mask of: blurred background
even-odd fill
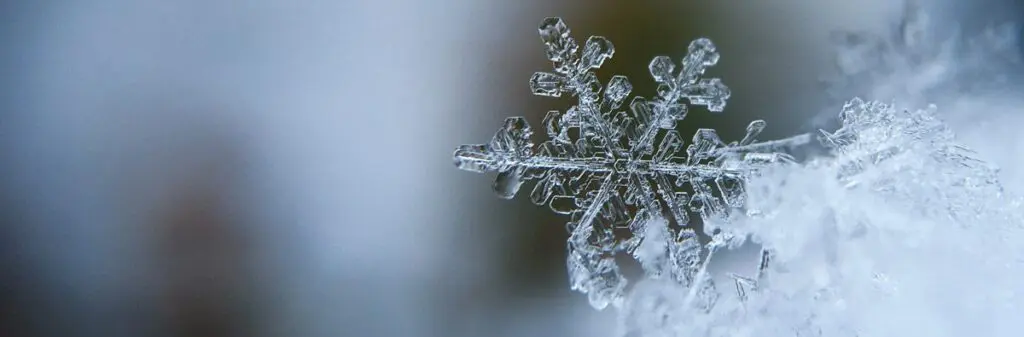
[[[820,80],[834,66],[828,33],[842,29],[884,31],[897,22],[903,3],[889,0],[659,1],[340,0],[89,0],[73,1],[0,1],[0,70],[0,294],[0,336],[610,336],[614,333],[615,312],[591,310],[584,296],[569,291],[565,267],[565,219],[520,198],[509,201],[493,196],[490,177],[455,170],[450,156],[456,145],[487,142],[505,117],[523,115],[536,127],[547,110],[568,108],[568,101],[531,96],[526,81],[534,71],[549,69],[536,28],[544,16],[563,16],[577,39],[603,34],[615,44],[617,52],[598,74],[605,80],[614,74],[628,75],[636,93],[648,96],[655,92],[646,67],[654,55],[682,57],[691,39],[712,37],[723,56],[708,76],[721,77],[734,93],[723,116],[697,110],[690,114],[684,135],[699,126],[718,128],[726,139],[740,137],[750,119],[768,120],[767,138],[814,130],[810,121],[828,106]],[[955,1],[925,1],[941,22],[962,22],[969,31],[994,21],[1021,20],[1021,5],[1009,0]]]

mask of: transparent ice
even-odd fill
[[[745,205],[744,180],[763,166],[792,159],[779,150],[809,142],[809,135],[764,142],[756,140],[767,124],[759,119],[750,123],[742,140],[725,143],[713,129],[699,129],[688,145],[675,129],[676,123],[686,118],[690,105],[701,105],[714,112],[722,111],[731,93],[721,80],[701,78],[706,69],[718,63],[719,55],[711,41],[703,38],[693,41],[678,64],[666,56],[654,57],[649,66],[651,76],[659,84],[655,98],[634,97],[625,105],[633,89],[625,76],[613,76],[606,85],[599,83],[594,71],[614,54],[614,45],[604,37],[592,36],[583,44],[582,51],[561,18],[547,18],[538,29],[555,72],[536,72],[530,79],[530,87],[535,95],[551,96],[572,95],[578,103],[565,111],[549,111],[543,121],[548,140],[535,147],[531,140],[532,130],[524,117],[509,117],[488,144],[459,146],[453,157],[459,169],[480,172],[499,172],[492,187],[499,196],[512,199],[526,181],[537,181],[530,194],[533,203],[549,206],[553,212],[570,215],[567,264],[572,289],[588,294],[590,303],[597,308],[621,303],[627,282],[614,259],[620,252],[634,255],[651,277],[666,277],[694,289],[703,306],[711,307],[714,287],[701,273],[710,256],[708,245],[701,243],[691,224],[691,212],[706,222],[725,219],[730,210]],[[637,247],[653,231],[663,231],[656,238],[668,242],[661,251],[637,251]],[[648,228],[648,222],[666,216],[675,222],[673,227]]]
[[[478,172],[498,172],[493,187],[498,196],[511,199],[527,181],[534,181],[531,201],[570,216],[567,265],[572,289],[585,293],[595,308],[619,307],[624,336],[1018,336],[1024,325],[1018,321],[1024,310],[1024,216],[1021,199],[1006,191],[996,178],[998,171],[960,143],[933,106],[921,110],[897,108],[894,104],[862,99],[849,100],[838,110],[838,129],[772,141],[756,140],[766,122],[751,121],[742,140],[725,143],[710,129],[701,129],[686,143],[674,128],[694,105],[721,113],[730,94],[720,80],[700,77],[719,60],[714,46],[708,39],[696,39],[678,65],[666,57],[655,57],[648,68],[659,87],[652,99],[632,95],[627,78],[617,75],[601,85],[593,72],[614,54],[613,44],[602,37],[590,37],[580,50],[562,19],[544,19],[540,31],[555,72],[536,72],[529,82],[535,95],[575,97],[577,103],[564,112],[550,111],[543,121],[548,140],[534,147],[530,125],[521,117],[508,118],[488,144],[460,146],[453,155],[457,168]],[[728,274],[728,287],[716,285],[708,267],[716,252],[752,244],[760,247],[760,259],[751,264],[749,273]],[[627,290],[627,282],[614,258],[621,253],[634,257],[644,269],[645,277]],[[827,154],[798,163],[788,152],[802,145],[821,145]]]

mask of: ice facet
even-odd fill
[[[673,73],[675,65],[669,56],[657,56],[650,61],[649,67],[650,73],[656,82],[667,82],[673,80]]]
[[[745,202],[745,192],[743,189],[742,181],[737,177],[732,177],[727,175],[723,175],[716,178],[715,182],[719,190],[722,194],[722,198],[729,206],[738,208],[744,206]]]
[[[702,80],[694,84],[685,86],[680,90],[681,94],[689,100],[690,104],[697,105],[706,105],[708,110],[715,112],[719,112],[723,111],[727,100],[731,94],[727,87],[718,79],[712,79],[708,80]]]
[[[632,86],[625,76],[617,75],[612,77],[605,89],[605,101],[609,104],[617,108],[629,94],[632,90]]]
[[[586,41],[583,52],[582,61],[582,66],[595,69],[600,67],[605,61],[613,56],[615,50],[611,42],[604,37],[600,36],[592,36]]]
[[[563,76],[544,72],[537,72],[531,77],[530,82],[531,90],[534,94],[553,97],[560,97],[565,85]]]
[[[714,129],[710,129],[702,128],[703,129],[698,129],[694,136],[690,145],[687,150],[687,154],[692,158],[697,158],[713,156],[713,151],[723,143]]]

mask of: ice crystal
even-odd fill
[[[846,104],[841,112],[842,127],[834,132],[822,132],[822,143],[833,151],[835,164],[839,165],[838,178],[852,188],[861,184],[865,177],[873,183],[872,189],[894,193],[909,185],[904,183],[927,170],[932,180],[927,183],[935,187],[934,191],[899,192],[906,194],[939,196],[943,200],[963,199],[967,202],[984,199],[965,192],[983,189],[985,194],[1001,195],[1002,189],[996,178],[996,169],[976,158],[973,151],[956,143],[952,130],[937,117],[935,105],[926,110],[895,109],[891,104],[854,99]],[[878,177],[870,172],[885,172],[886,178]],[[935,176],[948,179],[936,180],[933,176],[937,170],[943,174]],[[951,216],[961,212],[950,208]],[[878,169],[883,165],[891,165],[889,169]],[[899,172],[901,177],[893,176]],[[956,190],[956,194],[948,193]]]
[[[714,44],[704,37],[693,41],[678,64],[666,56],[655,57],[649,64],[650,74],[658,84],[657,95],[650,99],[634,95],[627,105],[633,87],[625,76],[614,76],[605,84],[600,83],[594,72],[615,53],[614,45],[601,35],[588,38],[581,48],[562,19],[549,18],[542,21],[539,31],[554,72],[536,72],[529,81],[533,94],[552,97],[573,96],[577,103],[563,112],[549,111],[542,121],[548,140],[535,147],[531,140],[533,131],[524,117],[509,117],[488,144],[459,146],[453,156],[457,168],[478,172],[498,172],[492,188],[501,198],[513,198],[526,181],[536,181],[529,198],[538,205],[547,205],[554,212],[570,215],[567,265],[572,289],[587,294],[591,305],[597,308],[621,304],[627,282],[614,258],[619,253],[632,254],[641,264],[649,277],[670,279],[691,290],[687,301],[710,311],[716,297],[713,284],[704,271],[714,245],[703,244],[690,216],[694,214],[703,222],[725,221],[732,211],[745,206],[744,181],[765,166],[793,159],[781,149],[809,142],[808,135],[763,142],[756,140],[767,124],[760,119],[750,123],[742,140],[725,143],[713,129],[698,129],[688,145],[674,127],[687,116],[690,106],[703,106],[714,112],[722,112],[731,93],[719,79],[701,78],[705,71],[720,59]],[[671,219],[676,226],[649,227],[650,222],[664,218]],[[649,248],[637,250],[642,242]]]

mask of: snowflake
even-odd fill
[[[614,258],[619,253],[630,254],[639,261],[650,278],[667,278],[691,289],[688,300],[707,310],[715,303],[714,285],[703,270],[720,240],[705,241],[690,220],[694,213],[700,222],[723,221],[746,203],[744,182],[764,166],[793,160],[782,149],[807,143],[811,137],[803,135],[780,140],[760,142],[755,139],[767,124],[760,119],[750,123],[742,140],[725,143],[713,129],[698,129],[688,147],[674,126],[688,115],[689,105],[701,105],[713,112],[722,112],[731,91],[718,79],[701,78],[706,69],[718,63],[719,55],[711,41],[702,37],[692,42],[679,67],[667,56],[654,57],[648,68],[658,86],[656,98],[649,99],[636,95],[624,106],[633,89],[626,77],[616,75],[603,86],[593,71],[614,55],[614,45],[602,36],[591,36],[580,49],[561,18],[546,18],[538,29],[555,72],[537,72],[529,79],[533,94],[554,97],[571,94],[578,102],[564,112],[550,111],[542,121],[549,139],[535,147],[531,140],[533,131],[524,117],[509,117],[488,144],[459,146],[453,156],[457,168],[478,172],[498,172],[492,188],[502,198],[513,198],[526,181],[536,181],[530,197],[536,205],[546,205],[555,212],[570,215],[567,264],[572,289],[587,294],[591,305],[598,309],[621,304],[627,282]],[[647,240],[663,240],[659,249],[637,250]],[[666,218],[676,225],[648,226],[654,221]],[[749,283],[749,279],[737,277],[737,286]]]

